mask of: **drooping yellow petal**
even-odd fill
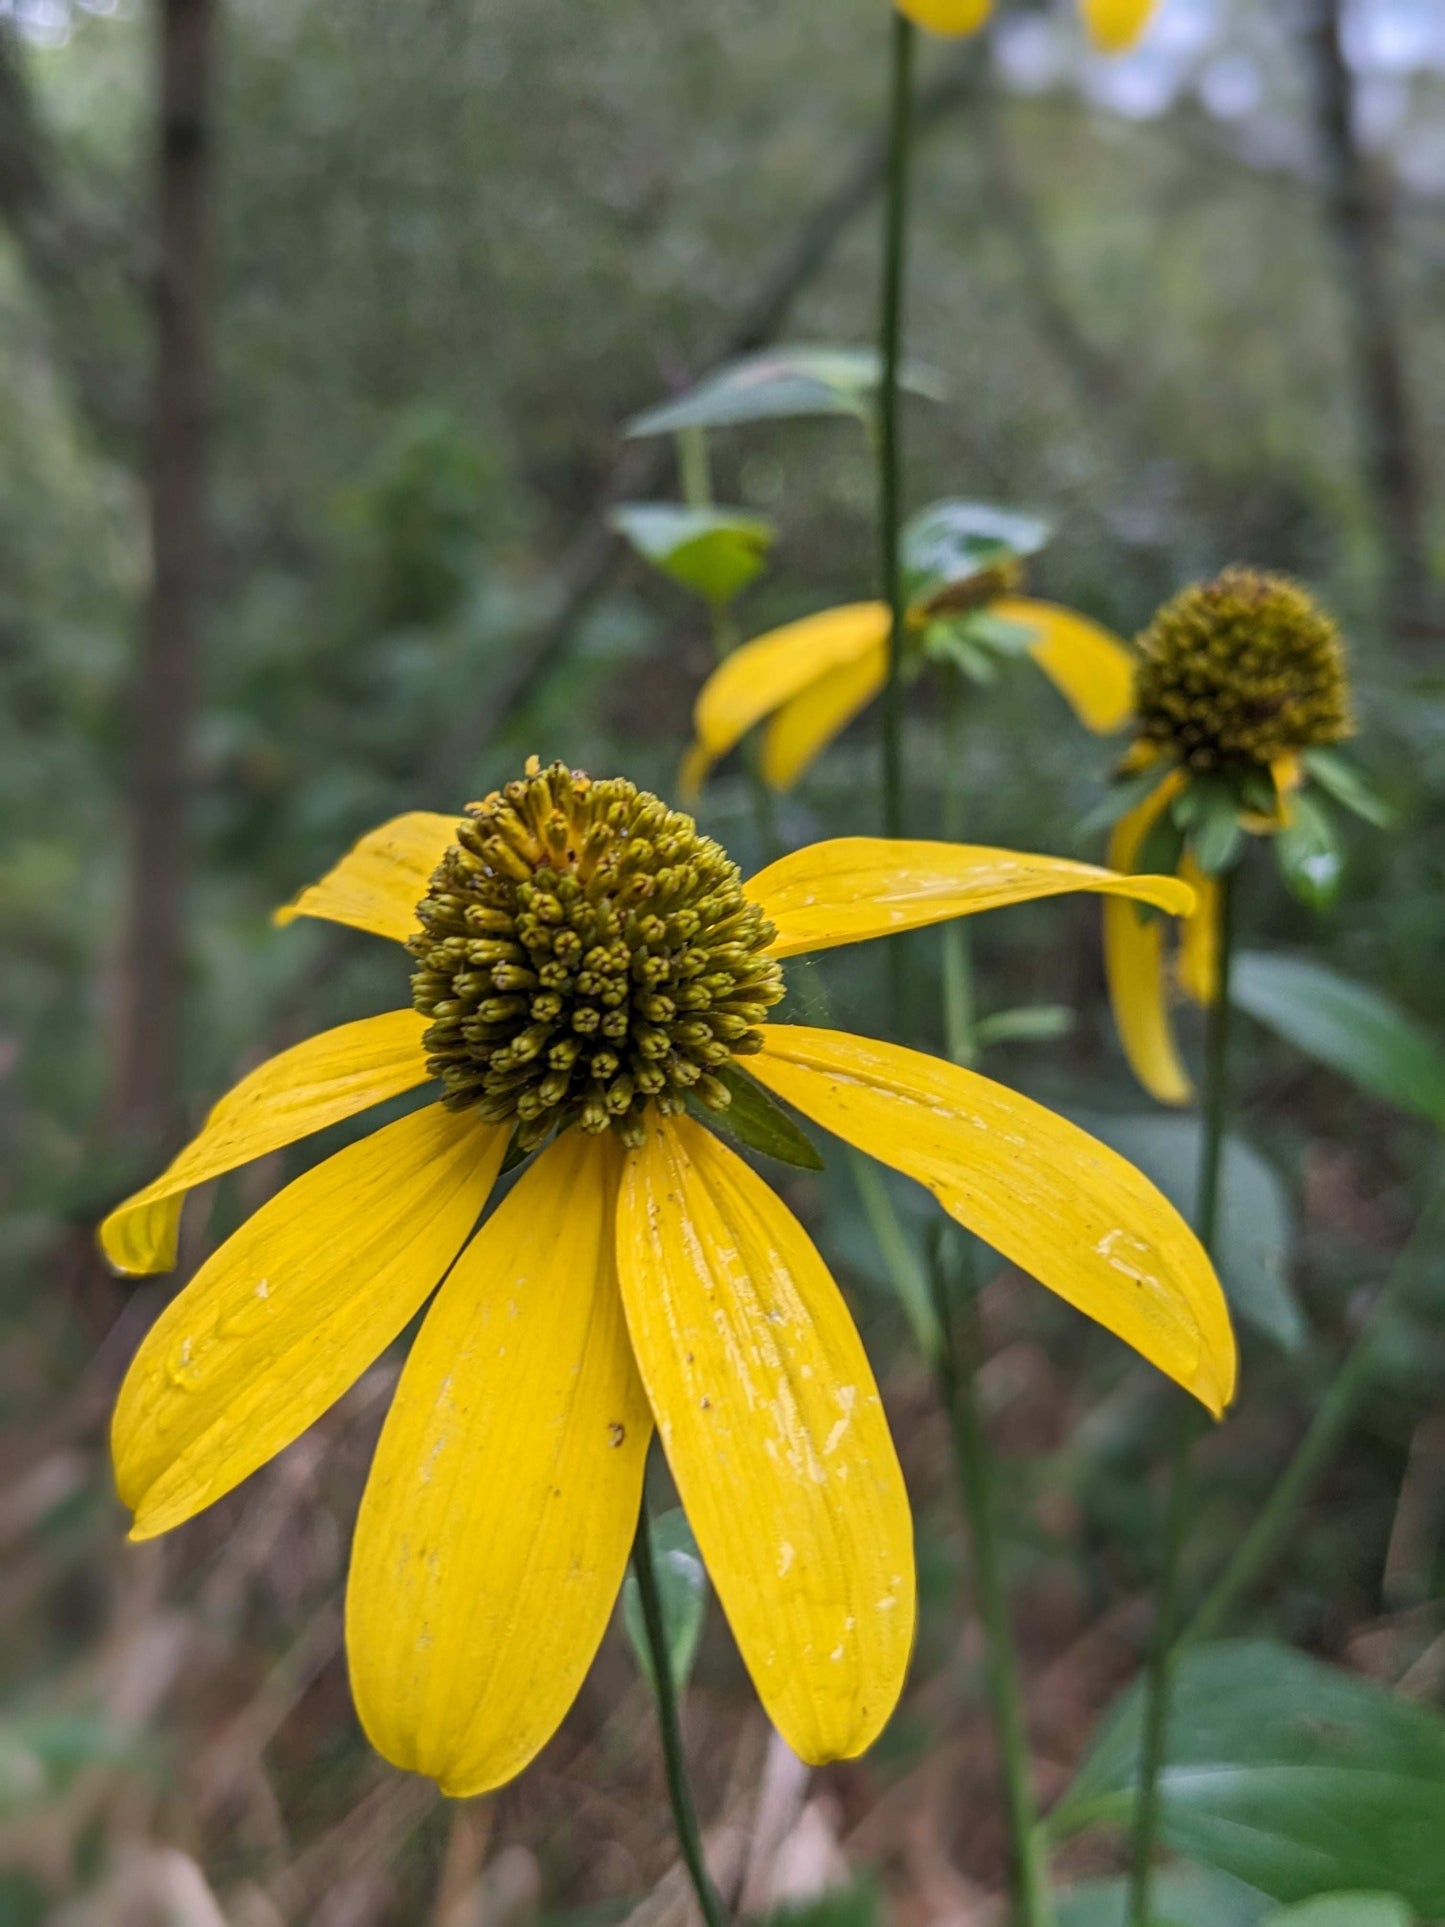
[[[948,1212],[1010,1260],[1125,1341],[1219,1416],[1233,1395],[1235,1348],[1224,1295],[1202,1246],[1178,1212],[1146,1178],[1117,1153],[1042,1106],[961,1066],[898,1046],[831,1031],[770,1024],[763,1029],[764,1049],[748,1061],[752,1074],[827,1130],[928,1187]]]
[[[850,721],[875,698],[887,679],[888,650],[886,640],[857,660],[833,669],[774,712],[763,737],[762,774],[769,785],[782,791],[790,788],[825,747],[846,728]]]
[[[122,1386],[111,1427],[118,1494],[136,1512],[132,1538],[147,1539],[185,1520],[231,1489],[311,1425],[395,1338],[447,1270],[485,1202],[504,1153],[508,1131],[431,1105],[338,1152],[273,1197],[212,1256],[146,1335]]]
[[[347,1642],[357,1711],[373,1744],[393,1763],[428,1775],[457,1798],[495,1787],[521,1770],[559,1725],[581,1684],[612,1614],[637,1519],[651,1419],[632,1357],[616,1282],[615,1213],[620,1147],[573,1131],[559,1139],[524,1176],[460,1258],[430,1311],[405,1368],[378,1447],[357,1524],[347,1599]]]
[[[293,901],[274,912],[274,922],[284,926],[300,915],[335,921],[403,942],[418,929],[416,909],[447,847],[455,840],[459,816],[417,811],[400,815],[365,835],[321,880],[303,889]]]
[[[426,1081],[427,1074],[421,1040],[427,1021],[410,1009],[363,1019],[322,1033],[272,1057],[248,1074],[212,1109],[202,1129],[158,1179],[120,1204],[100,1226],[99,1238],[108,1261],[120,1272],[138,1274],[169,1269],[175,1262],[178,1225],[185,1194],[202,1183]]]
[[[770,631],[735,650],[718,665],[700,691],[693,714],[697,742],[714,761],[728,751],[760,720],[836,669],[866,657],[887,640],[891,620],[885,603],[869,602],[830,609]]]
[[[992,9],[992,0],[896,0],[899,10],[918,25],[935,34],[946,36],[959,36],[973,33],[986,21]]]
[[[915,1604],[911,1522],[903,1482],[867,1358],[842,1297],[806,1233],[764,1181],[700,1125],[685,1117],[652,1118],[645,1147],[626,1158],[618,1220],[619,1272],[632,1342],[677,1486],[745,1663],[768,1713],[792,1749],[811,1764],[858,1754],[877,1736],[899,1696],[911,1649]]]
[[[1124,897],[1180,916],[1193,906],[1193,893],[1176,878],[1122,875],[1087,863],[993,848],[939,842],[850,837],[809,845],[774,862],[745,885],[746,894],[778,928],[768,953],[779,958],[879,937],[1017,903],[1079,891]]]
[[[1097,733],[1110,733],[1122,727],[1133,709],[1135,657],[1126,644],[1105,627],[1061,605],[1032,599],[1004,597],[988,605],[990,614],[1032,629],[1038,639],[1029,646],[1032,659],[1066,699],[1084,726]]]
[[[1219,887],[1217,878],[1204,874],[1187,851],[1181,859],[1180,874],[1196,890],[1197,904],[1194,913],[1182,923],[1176,970],[1181,989],[1197,1004],[1207,1007],[1217,1001],[1219,977]]]
[[[1193,1087],[1177,1050],[1169,1009],[1169,983],[1165,963],[1166,929],[1157,918],[1141,918],[1129,903],[1121,901],[1104,905],[1104,955],[1110,999],[1120,1043],[1139,1083],[1160,1103],[1182,1106],[1192,1099]],[[1125,870],[1133,863],[1148,832],[1183,784],[1183,777],[1176,769],[1138,806],[1115,825],[1108,852],[1111,865]]]
[[[1090,37],[1099,49],[1107,53],[1120,53],[1133,46],[1142,34],[1155,9],[1155,0],[1080,0],[1080,12]]]

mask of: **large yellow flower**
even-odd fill
[[[887,603],[870,601],[829,609],[765,633],[732,652],[714,669],[699,694],[694,711],[695,741],[684,763],[682,782],[686,793],[696,793],[711,766],[765,718],[761,760],[762,775],[773,788],[788,789],[881,690],[887,678],[891,619]],[[1129,650],[1105,628],[1060,605],[1000,592],[975,605],[988,618],[1032,635],[1026,653],[1061,692],[1086,727],[1103,734],[1123,726],[1132,706],[1133,664]],[[910,620],[917,625],[928,612],[920,611]]]
[[[1155,0],[1079,0],[1079,13],[1094,44],[1106,53],[1124,52],[1140,38],[1155,9]],[[993,11],[993,0],[895,0],[901,11],[918,25],[938,35],[959,36],[975,33],[985,22]]]
[[[839,839],[786,856],[746,884],[717,845],[651,795],[532,761],[527,776],[456,818],[415,812],[381,826],[279,915],[330,918],[408,945],[416,1006],[348,1024],[285,1051],[244,1078],[164,1175],[106,1219],[102,1245],[120,1270],[145,1273],[173,1263],[181,1202],[188,1188],[436,1077],[443,1096],[342,1150],[284,1188],[208,1259],[143,1342],[120,1393],[112,1431],[118,1486],[144,1539],[193,1516],[282,1449],[344,1392],[437,1291],[403,1371],[360,1508],[349,1581],[346,1642],[360,1719],[381,1752],[464,1796],[518,1773],[560,1723],[602,1638],[628,1558],[654,1423],[737,1643],[770,1716],[807,1761],[857,1754],[876,1736],[900,1694],[914,1630],[914,1581],[909,1504],[871,1370],[839,1290],[803,1227],[765,1182],[701,1121],[741,1069],[817,1123],[929,1187],[949,1214],[1136,1348],[1218,1414],[1233,1394],[1235,1350],[1220,1287],[1192,1232],[1130,1164],[1045,1109],[970,1071],[885,1042],[766,1021],[787,957],[1081,888],[1183,910],[1184,886],[1042,857],[934,843]],[[475,1229],[510,1143],[541,1147],[493,1214]]]
[[[1362,781],[1330,750],[1352,730],[1343,644],[1332,620],[1296,583],[1279,576],[1233,567],[1211,581],[1192,585],[1159,610],[1140,640],[1133,743],[1121,767],[1128,807],[1113,827],[1108,855],[1114,869],[1174,869],[1196,892],[1196,910],[1184,925],[1171,973],[1168,932],[1161,920],[1115,901],[1105,905],[1105,958],[1116,1028],[1139,1083],[1160,1102],[1181,1106],[1194,1091],[1173,1035],[1171,987],[1204,1007],[1218,997],[1220,875],[1233,866],[1243,833],[1272,837],[1285,879],[1306,901],[1327,902],[1339,870],[1327,813],[1306,787],[1310,778],[1367,817],[1373,810]]]

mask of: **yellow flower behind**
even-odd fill
[[[681,781],[685,797],[696,796],[710,768],[755,726],[766,721],[761,758],[762,775],[774,789],[790,789],[815,759],[881,691],[886,680],[891,619],[887,604],[872,600],[830,609],[777,628],[742,645],[718,664],[700,691],[694,710],[695,741],[684,762]],[[1000,592],[978,606],[988,616],[1033,633],[1027,652],[1089,729],[1105,734],[1122,726],[1132,708],[1133,662],[1127,646],[1100,625],[1058,604]]]
[[[1104,53],[1124,52],[1140,38],[1155,9],[1155,0],[1079,0],[1079,14],[1094,44]],[[919,26],[942,36],[960,36],[974,33],[987,21],[993,9],[993,0],[895,0],[901,11]]]
[[[167,1268],[188,1189],[435,1078],[442,1094],[290,1182],[210,1257],[144,1339],[119,1394],[112,1431],[117,1484],[140,1540],[174,1527],[229,1491],[312,1424],[432,1300],[401,1376],[360,1507],[347,1593],[347,1650],[359,1717],[380,1752],[461,1797],[498,1785],[522,1769],[563,1720],[603,1637],[627,1563],[654,1425],[740,1650],[771,1719],[805,1761],[852,1756],[870,1745],[898,1700],[912,1647],[916,1593],[908,1500],[874,1378],[843,1298],[809,1235],[769,1185],[701,1120],[725,1107],[740,1066],[806,1117],[927,1186],[950,1215],[1134,1347],[1219,1415],[1234,1391],[1235,1347],[1218,1281],[1191,1230],[1132,1165],[1046,1109],[970,1071],[886,1042],[768,1021],[788,957],[1078,889],[1185,911],[1190,893],[1180,883],[998,849],[847,838],[796,851],[749,881],[681,814],[623,782],[532,761],[526,776],[456,817],[417,811],[381,826],[278,916],[330,918],[408,946],[417,1006],[347,1024],[273,1057],[240,1082],[165,1173],[110,1214],[99,1234],[112,1263],[132,1274]],[[476,1229],[509,1144],[537,1147],[509,1192]]]

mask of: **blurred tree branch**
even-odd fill
[[[1314,109],[1323,175],[1324,210],[1341,266],[1340,291],[1345,306],[1361,443],[1387,577],[1383,600],[1386,617],[1397,634],[1409,635],[1426,616],[1430,587],[1425,529],[1425,480],[1411,422],[1400,315],[1391,275],[1392,227],[1389,189],[1361,152],[1356,135],[1354,82],[1342,39],[1343,0],[1314,0],[1306,29],[1314,77]]]
[[[560,586],[555,611],[534,640],[496,680],[493,708],[480,726],[471,718],[443,746],[436,765],[443,790],[491,747],[565,656],[578,623],[606,586],[625,547],[608,524],[608,512],[617,502],[655,493],[674,459],[670,440],[625,444],[555,572]],[[881,187],[886,165],[886,144],[880,133],[863,140],[849,166],[778,255],[695,378],[774,339],[798,295],[825,265],[849,227],[869,206]],[[957,106],[980,91],[977,53],[969,46],[920,89],[913,120],[917,137],[934,128]]]

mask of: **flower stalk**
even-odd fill
[[[1199,1427],[1193,1410],[1180,1408],[1176,1422],[1162,1564],[1157,1582],[1155,1631],[1145,1685],[1144,1726],[1133,1832],[1128,1917],[1129,1927],[1147,1927],[1152,1917],[1153,1862],[1160,1814],[1160,1778],[1165,1758],[1177,1641],[1183,1552],[1194,1509],[1193,1446]],[[1213,1257],[1218,1235],[1227,1108],[1231,965],[1235,946],[1235,872],[1227,869],[1218,880],[1218,972],[1216,993],[1208,1011],[1202,1103],[1202,1128],[1196,1229],[1206,1251]]]
[[[902,13],[893,16],[882,291],[879,340],[880,362],[878,398],[878,482],[881,592],[889,607],[891,620],[883,726],[883,794],[885,833],[895,838],[904,834],[902,651],[906,618],[900,552],[901,496],[901,431],[899,381],[902,348],[916,29]]]
[[[652,1551],[649,1509],[644,1491],[633,1547],[632,1557],[650,1660],[669,1800],[675,1831],[687,1870],[706,1927],[727,1927],[727,1916],[713,1886],[706,1863],[685,1760],[677,1696]]]

